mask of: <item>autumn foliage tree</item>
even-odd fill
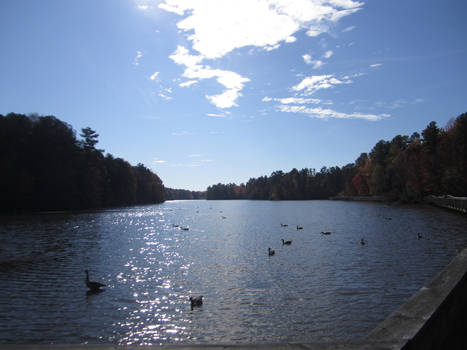
[[[277,171],[268,176],[250,179],[246,185],[218,184],[207,188],[207,199],[261,199],[272,200],[295,199],[322,199],[337,195],[358,196],[381,196],[398,201],[420,201],[428,194],[449,194],[457,196],[467,196],[467,112],[452,120],[444,129],[439,128],[436,122],[432,122],[420,133],[414,132],[411,136],[397,135],[391,141],[379,140],[369,153],[362,153],[353,164],[349,164],[341,168],[337,167],[323,168],[318,172],[313,169],[292,170],[288,173]]]

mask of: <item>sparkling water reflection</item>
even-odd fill
[[[50,214],[0,218],[0,341],[6,343],[111,343],[123,345],[139,344],[192,343],[304,342],[360,338],[425,284],[466,244],[466,217],[429,207],[403,207],[380,204],[322,201],[300,202],[210,201],[174,201],[159,205],[118,209],[87,213]],[[84,282],[84,269],[89,269],[92,279],[107,284],[104,293],[88,294]],[[190,295],[204,295],[203,307],[191,309],[189,299]],[[290,246],[281,245],[281,238],[294,241]],[[267,255],[268,246],[277,252],[272,258]],[[359,242],[363,236],[367,244],[363,247]],[[321,231],[331,231],[331,235],[322,235]],[[302,225],[304,230],[296,230],[296,225]]]

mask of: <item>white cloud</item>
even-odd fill
[[[159,72],[155,72],[155,73],[151,75],[149,79],[153,81],[156,80],[159,74]]]
[[[390,116],[391,115],[385,114],[374,114],[352,113],[347,113],[339,112],[329,109],[324,109],[319,107],[313,108],[303,106],[289,105],[281,105],[279,108],[280,112],[297,113],[307,114],[306,115],[311,118],[325,119],[329,118],[346,119],[362,119],[370,121],[377,121]]]
[[[292,91],[303,91],[305,95],[312,95],[317,91],[323,89],[327,89],[337,85],[344,84],[348,84],[352,81],[348,80],[343,81],[336,78],[332,75],[325,75],[306,77],[298,84],[292,87]]]
[[[171,100],[173,97],[167,95],[162,93],[159,93],[158,96],[166,100]]]
[[[236,49],[246,47],[261,48],[267,51],[275,50],[285,43],[292,43],[297,40],[296,33],[304,29],[309,36],[316,36],[326,32],[343,17],[360,10],[364,2],[353,0],[161,0],[158,5],[160,9],[180,15],[181,19],[176,25],[191,43],[191,50],[179,45],[176,50],[170,57],[175,63],[186,66],[183,76],[191,81],[178,84],[182,87],[187,87],[202,79],[216,78],[217,82],[224,86],[225,90],[217,95],[204,95],[212,104],[222,109],[230,108],[237,105],[236,101],[242,95],[241,91],[249,79],[231,71],[211,68],[202,61],[220,58]],[[320,60],[313,60],[304,56],[303,59],[315,69],[322,67],[324,62]],[[328,58],[332,56],[332,51],[328,51],[324,57]]]
[[[138,5],[138,8],[143,11],[145,11],[150,7],[147,5]]]
[[[312,59],[311,55],[307,54],[304,54],[302,57],[306,64],[310,64],[312,63]]]
[[[193,158],[200,158],[201,156],[201,154],[191,154],[186,157]]]
[[[136,55],[133,61],[133,63],[135,66],[139,66],[140,64],[140,62],[139,62],[143,56],[142,51],[138,50]]]
[[[180,87],[188,87],[192,85],[196,84],[199,82],[196,80],[190,80],[179,84]]]
[[[181,46],[178,46],[176,52],[169,57],[176,63],[186,66],[183,76],[189,79],[207,79],[216,78],[217,82],[225,87],[227,89],[219,95],[206,95],[206,98],[217,107],[222,109],[237,106],[236,101],[242,94],[239,92],[242,90],[245,83],[251,81],[247,78],[243,77],[237,73],[230,71],[216,69],[212,69],[208,66],[199,64],[202,60],[201,56],[197,56],[191,55],[187,49]]]
[[[381,66],[384,64],[378,63],[374,63],[376,64],[371,64],[370,67],[372,68],[376,68]]]
[[[227,116],[226,114],[220,113],[208,113],[207,116],[212,117],[223,118]]]
[[[282,104],[318,104],[322,102],[320,99],[308,98],[293,97],[283,98],[275,98],[265,97],[261,100],[264,102],[276,101],[281,103]]]
[[[355,26],[349,26],[342,30],[342,32],[349,32],[355,29],[357,27]]]
[[[203,57],[211,59],[218,58],[238,48],[249,46],[268,48],[274,48],[284,42],[293,42],[292,36],[301,29],[306,29],[309,36],[316,36],[327,31],[330,26],[342,18],[361,9],[364,3],[352,0],[268,0],[166,0],[159,4],[159,8],[185,17],[177,23],[178,28],[188,34],[188,39],[192,41],[193,49],[199,52]]]
[[[328,52],[327,50],[323,56],[325,59],[329,59],[331,56],[332,58],[333,52],[332,50],[328,50]]]
[[[154,158],[152,161],[153,164],[155,165],[159,164],[163,164],[167,162],[164,160],[162,160],[158,158]]]
[[[179,45],[174,53],[168,57],[171,59],[176,63],[182,65],[184,65],[188,67],[192,67],[198,65],[203,59],[203,57],[198,55],[198,56],[193,55],[189,54],[189,51],[184,47]]]
[[[317,69],[323,66],[324,64],[324,62],[320,60],[313,60],[311,55],[307,54],[303,54],[302,57],[306,64],[308,64],[313,66],[313,69]]]

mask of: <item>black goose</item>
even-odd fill
[[[361,238],[360,243],[361,245],[365,245],[366,243],[364,239],[365,238]]]
[[[292,244],[292,240],[285,241],[284,239],[281,239],[283,245],[291,245]]]
[[[321,234],[324,235],[329,235],[333,232],[327,231],[322,231]]]
[[[88,270],[85,270],[86,276],[86,285],[92,292],[101,291],[101,289],[99,288],[106,286],[106,285],[99,282],[89,280],[89,274]]]
[[[301,226],[297,225],[296,228],[298,230],[302,230],[303,228],[303,226]]]
[[[190,297],[191,308],[202,306],[203,302],[203,296],[198,296],[194,297]]]
[[[273,249],[269,248],[268,249],[268,254],[269,256],[273,256],[275,253],[275,251]]]

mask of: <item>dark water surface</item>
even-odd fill
[[[173,201],[162,204],[85,213],[46,214],[0,218],[0,343],[107,343],[122,344],[307,342],[361,338],[435,276],[467,242],[467,220],[465,216],[429,207],[400,206],[381,204],[329,201]],[[92,279],[108,284],[104,293],[87,295],[84,269],[89,269]],[[189,295],[204,295],[204,306],[190,310]],[[291,246],[282,246],[281,238],[294,241]],[[276,256],[268,257],[267,247],[275,248]],[[320,231],[331,231],[332,235],[322,236]],[[173,224],[190,227],[187,232]],[[363,246],[359,243],[362,236],[368,243]],[[295,230],[298,224],[304,226],[303,230]]]

